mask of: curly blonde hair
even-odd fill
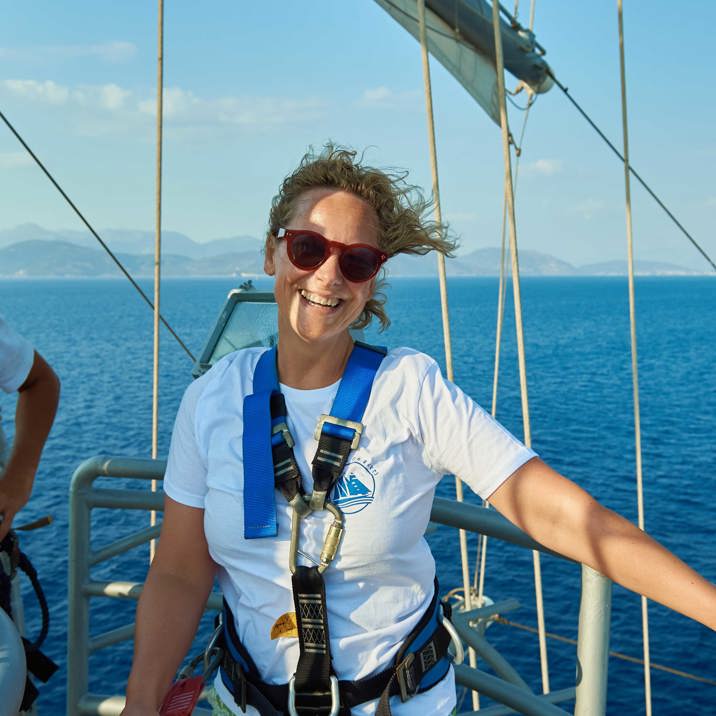
[[[358,157],[356,151],[328,143],[318,155],[311,150],[304,156],[296,170],[284,179],[277,194],[272,200],[265,246],[266,250],[274,250],[276,243],[276,234],[279,228],[286,226],[299,208],[302,197],[308,190],[331,187],[352,193],[367,202],[374,210],[378,218],[378,246],[390,256],[402,253],[424,255],[433,249],[451,257],[456,249],[456,241],[449,236],[447,226],[428,219],[426,215],[432,206],[432,200],[426,200],[418,187],[406,183],[407,171],[384,171],[364,164],[362,156]],[[375,315],[384,330],[390,323],[384,308],[386,297],[381,291],[386,284],[382,273],[374,293],[353,325],[357,329],[366,327]]]

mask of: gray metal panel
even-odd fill
[[[201,375],[223,356],[235,350],[253,346],[272,346],[276,344],[278,331],[277,310],[273,293],[269,292],[247,291],[236,289],[230,292],[197,362],[192,372],[194,377]]]

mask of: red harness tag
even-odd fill
[[[204,680],[202,676],[196,676],[188,679],[181,679],[173,684],[167,693],[163,701],[159,712],[160,716],[191,716],[194,708],[198,700],[204,685]]]

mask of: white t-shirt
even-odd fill
[[[9,326],[0,315],[0,389],[8,393],[14,392],[25,382],[33,364],[34,352],[32,345]]]
[[[443,378],[436,362],[428,356],[406,348],[391,350],[380,365],[363,419],[365,430],[331,496],[345,515],[345,530],[338,554],[324,575],[332,656],[338,678],[356,680],[387,668],[403,641],[421,617],[432,597],[435,563],[423,536],[429,520],[436,485],[445,473],[458,474],[477,494],[488,498],[503,481],[534,455],[457,387]],[[164,483],[165,493],[180,503],[204,509],[204,527],[210,553],[219,567],[218,581],[235,619],[238,633],[267,683],[286,683],[295,671],[299,653],[296,637],[270,638],[272,627],[283,614],[294,611],[288,561],[291,514],[286,501],[276,492],[278,537],[244,540],[243,499],[242,413],[244,396],[252,392],[253,371],[264,348],[252,348],[231,353],[187,388],[176,419]],[[308,493],[312,486],[310,464],[317,446],[312,434],[319,413],[329,413],[338,383],[318,390],[299,390],[281,386],[287,406],[289,428],[296,442],[294,452]],[[398,697],[390,700],[394,716],[450,714],[456,703],[453,670],[433,688],[403,704]],[[330,516],[324,511],[302,521],[300,547],[306,565],[317,559]],[[241,713],[218,678],[216,690],[229,708]],[[375,701],[354,708],[352,714],[374,714]]]

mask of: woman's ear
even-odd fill
[[[275,274],[274,254],[275,249],[275,245],[273,241],[268,241],[265,248],[264,265],[264,271],[267,275],[272,276]]]

